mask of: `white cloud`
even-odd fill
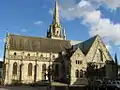
[[[34,22],[35,25],[39,25],[43,23],[42,21],[38,21]]]
[[[84,15],[84,23],[89,23],[97,25],[95,24],[100,21],[101,16],[101,12],[97,10],[97,12],[95,9],[94,11],[88,12],[87,11]]]
[[[120,24],[115,24],[110,21],[110,19],[104,18],[106,19],[102,19],[101,16],[100,11],[94,11],[95,12],[91,12],[89,17],[89,13],[86,15],[84,19],[85,23],[88,23],[90,25],[90,29],[89,34],[92,36],[98,34],[102,37],[110,38],[109,39],[109,41],[111,41],[116,45],[120,45],[120,34],[119,36],[120,32]],[[92,17],[93,15],[94,17],[95,18]],[[97,17],[95,16],[98,15]],[[97,13],[99,12],[99,14]]]
[[[77,19],[83,18],[83,22],[81,22],[89,27],[89,32],[90,36],[92,36],[98,34],[102,37],[110,39],[109,40],[110,43],[111,41],[116,45],[120,45],[120,24],[115,24],[111,21],[110,20],[109,18],[103,18],[101,17],[102,15],[101,11],[99,10],[99,6],[104,5],[106,8],[106,6],[111,9],[115,9],[119,7],[120,7],[120,0],[81,0],[77,3],[76,4],[76,0],[61,0],[62,4],[60,6],[61,17],[67,20],[73,20],[77,18],[79,18]],[[64,2],[67,2],[67,6],[66,7]]]
[[[112,46],[110,44],[106,44],[106,48],[110,51],[112,50]]]
[[[82,1],[77,4],[76,5],[75,0],[73,0],[75,1],[71,0],[67,2],[70,2],[66,4],[68,5],[66,6],[63,5],[65,4],[61,4],[60,9],[60,11],[61,17],[68,20],[72,20],[77,18],[81,18],[82,17],[84,13],[89,12],[94,10],[94,9],[91,4],[87,1],[82,0]]]
[[[98,5],[102,5],[103,4],[107,6],[109,8],[115,10],[115,9],[120,7],[120,0],[88,0],[89,2],[94,3]]]

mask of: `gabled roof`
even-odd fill
[[[61,52],[61,51],[71,47],[70,41],[64,40],[53,39],[47,38],[36,37],[24,36],[19,35],[9,34],[8,38],[9,37],[10,50],[24,51],[28,51],[35,52],[33,51],[40,52],[49,52],[56,53]]]
[[[66,54],[68,58],[72,57],[74,53],[78,50],[80,50],[80,52],[84,57],[84,55],[80,49],[79,47],[74,49],[73,48],[72,46],[70,49],[66,49],[66,53],[68,54]]]
[[[78,47],[79,45],[79,47],[83,53],[85,55],[86,55],[91,47],[95,40],[98,36],[98,35],[95,36],[87,40],[80,43],[76,45]]]

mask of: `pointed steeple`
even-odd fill
[[[60,24],[59,17],[59,8],[57,0],[55,0],[55,6],[53,19],[53,24]]]
[[[50,25],[49,32],[47,32],[47,38],[58,39],[62,40],[66,40],[66,36],[64,35],[65,31],[64,34],[62,30],[63,30],[63,29],[60,23],[59,16],[59,8],[57,0],[55,0],[55,6],[54,11],[52,24]]]

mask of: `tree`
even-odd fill
[[[87,64],[86,76],[89,78],[94,78],[92,77],[96,76],[96,65],[93,63],[91,62]]]

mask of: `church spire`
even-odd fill
[[[58,2],[59,1],[55,0],[55,6],[53,19],[53,24],[60,24],[59,17],[59,9]]]
[[[62,40],[66,40],[66,36],[64,36],[65,31],[63,34],[61,23],[60,25],[59,14],[59,8],[57,0],[55,0],[55,6],[54,11],[52,24],[51,24],[48,32],[47,33],[47,38],[58,39]]]

